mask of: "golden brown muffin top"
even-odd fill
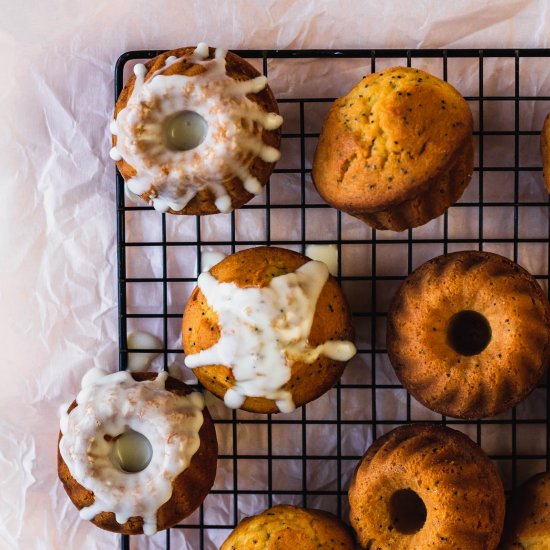
[[[528,480],[513,494],[507,513],[505,523],[505,532],[501,546],[502,550],[550,550],[550,473],[546,472],[535,475]]]
[[[290,250],[276,247],[257,247],[243,250],[229,256],[211,268],[210,273],[220,282],[230,282],[242,288],[251,287],[264,287],[270,284],[273,278],[293,272],[310,260],[306,256]],[[330,275],[317,301],[308,342],[312,348],[328,341],[353,340],[353,330],[350,311],[342,291],[334,278]],[[337,382],[346,364],[321,356],[312,364],[296,360],[291,367],[291,378],[282,388],[292,393],[293,400],[297,407],[318,397],[328,390]],[[196,287],[186,305],[182,323],[182,340],[185,353],[189,355],[211,347],[219,340],[221,333],[217,314],[208,303],[200,288]],[[205,389],[222,398],[235,382],[232,369],[224,365],[211,365],[193,369]],[[279,411],[275,401],[261,397],[248,397],[240,408],[251,412],[274,413]]]
[[[279,505],[265,511],[260,514],[241,521],[219,550],[286,550],[290,549],[303,550],[353,550],[355,546],[352,538],[346,527],[333,515],[327,512],[311,509],[305,509],[289,505]]]
[[[366,76],[344,97],[336,100],[327,115],[317,148],[313,171],[313,179],[320,192],[327,201],[358,212],[384,209],[413,197],[452,163],[455,155],[471,137],[473,128],[472,114],[466,101],[451,85],[419,69],[396,67]]]
[[[211,274],[220,282],[231,282],[242,288],[253,287],[267,287],[274,278],[293,272],[301,266],[311,260],[307,257],[294,251],[277,247],[262,247],[244,249],[228,256],[210,269]]]

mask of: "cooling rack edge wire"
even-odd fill
[[[176,547],[170,532],[176,528],[189,537],[189,548],[214,549],[210,540],[216,531],[228,532],[238,523],[240,499],[259,495],[267,507],[288,498],[301,505],[320,506],[328,502],[332,512],[346,518],[346,481],[341,478],[350,472],[362,453],[346,453],[343,443],[356,436],[353,430],[359,426],[367,426],[373,439],[396,425],[418,421],[409,394],[404,396],[402,417],[391,420],[380,415],[380,404],[387,392],[404,392],[398,382],[386,378],[381,370],[386,350],[380,344],[381,324],[385,319],[382,289],[393,288],[411,272],[415,263],[416,247],[437,245],[444,254],[461,246],[478,249],[506,247],[512,260],[519,261],[523,247],[534,246],[545,258],[545,266],[533,275],[547,288],[550,269],[550,201],[545,197],[524,199],[521,186],[524,175],[531,175],[542,183],[540,162],[522,163],[522,140],[537,140],[541,128],[522,129],[521,120],[524,105],[542,105],[550,112],[550,95],[522,95],[521,62],[527,58],[550,59],[550,49],[344,49],[340,50],[320,49],[316,50],[231,50],[242,57],[262,64],[258,67],[267,76],[269,63],[275,60],[355,59],[364,60],[365,73],[374,72],[382,59],[410,66],[421,60],[441,59],[441,77],[447,81],[449,60],[462,59],[477,67],[478,93],[464,97],[476,109],[477,175],[477,197],[464,199],[452,208],[477,211],[477,236],[455,237],[447,213],[443,216],[441,230],[434,236],[409,230],[387,239],[374,229],[367,238],[351,239],[344,236],[345,216],[320,202],[310,202],[307,189],[310,171],[306,157],[307,142],[317,139],[318,132],[308,130],[305,120],[307,109],[316,102],[328,105],[335,98],[305,97],[279,98],[280,104],[294,107],[299,124],[294,132],[283,129],[283,140],[292,140],[297,152],[297,166],[290,168],[275,168],[274,174],[294,174],[299,191],[294,202],[276,205],[270,185],[266,186],[265,203],[245,205],[242,209],[264,213],[265,235],[264,239],[242,240],[237,237],[235,212],[231,213],[229,237],[215,241],[201,241],[201,222],[197,216],[195,242],[171,242],[167,237],[166,214],[159,214],[160,240],[153,242],[127,241],[127,216],[149,211],[151,207],[126,204],[123,178],[116,172],[119,369],[126,369],[128,355],[127,332],[129,319],[152,317],[161,319],[164,345],[162,356],[164,368],[168,368],[171,355],[183,352],[168,347],[168,322],[176,322],[181,315],[170,311],[168,285],[175,280],[167,274],[168,248],[180,246],[193,251],[200,266],[202,245],[224,245],[231,253],[243,247],[261,244],[293,247],[304,253],[307,242],[334,243],[338,248],[338,278],[343,286],[362,285],[368,309],[354,312],[354,318],[366,332],[371,345],[358,346],[365,363],[370,363],[370,377],[364,382],[343,380],[333,391],[334,416],[320,420],[310,413],[308,405],[290,419],[276,415],[261,419],[244,417],[233,411],[230,418],[215,419],[233,441],[230,451],[220,454],[224,464],[232,469],[232,488],[211,491],[231,510],[230,519],[222,525],[210,523],[202,505],[192,522],[185,522],[162,535],[165,549]],[[498,425],[509,434],[509,449],[505,452],[488,452],[491,458],[507,472],[511,488],[518,484],[518,473],[525,463],[549,470],[550,451],[548,381],[538,386],[544,414],[534,419],[515,409],[508,415],[479,421],[466,421],[439,417],[437,421],[462,429],[484,448],[486,430]],[[134,280],[127,273],[128,248],[158,247],[162,264],[160,277]],[[161,283],[160,312],[152,314],[128,313],[128,284]],[[238,430],[242,425],[263,427],[267,441],[265,454],[239,453]],[[360,275],[348,275],[343,270],[343,252],[346,246],[366,246],[369,252],[370,272]],[[499,59],[512,71],[513,91],[503,94],[485,88],[488,62],[493,66]],[[239,488],[240,463],[255,461],[265,463],[266,483],[261,489]],[[116,62],[114,84],[115,102],[123,87],[124,67],[128,62],[152,58],[166,50],[136,50],[123,53]],[[403,248],[407,272],[396,275],[383,274],[377,265],[391,244]],[[333,217],[334,238],[310,239],[306,230],[311,210]],[[336,434],[336,444],[329,454],[308,451],[309,429],[325,426]],[[511,162],[505,166],[493,166],[485,162],[489,139],[506,139],[511,145]],[[513,110],[513,127],[494,131],[487,127],[486,113],[500,101]],[[277,489],[275,465],[288,461],[302,473],[301,486],[290,489]],[[283,209],[294,210],[299,232],[297,237],[274,237],[272,229],[278,224],[274,214]],[[488,212],[505,208],[513,220],[511,233],[503,235],[486,234]],[[544,211],[547,220],[543,231],[534,236],[519,231],[524,208]],[[311,488],[307,482],[307,470],[323,462],[333,469],[335,481],[325,487]],[[278,454],[273,446],[282,429],[291,430],[301,441],[299,454]],[[350,392],[361,392],[368,419],[351,419],[342,411]],[[508,194],[502,201],[487,196],[488,180],[496,175],[509,182]],[[525,428],[543,439],[530,448],[522,432]],[[131,537],[121,536],[121,549],[137,548]],[[178,281],[192,283],[194,277],[179,277]]]

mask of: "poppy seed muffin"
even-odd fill
[[[546,472],[537,474],[529,479],[518,489],[513,494],[506,513],[504,534],[501,546],[501,550],[522,550],[527,549],[546,550],[550,548],[550,473]]]
[[[301,550],[354,550],[355,546],[353,539],[347,527],[335,516],[325,511],[301,508],[289,505],[277,505],[255,516],[250,517],[240,522],[219,550],[280,550],[294,548]]]
[[[392,301],[388,315],[387,346],[390,360],[400,381],[415,398],[431,410],[453,417],[477,419],[498,414],[514,406],[531,392],[544,374],[550,359],[550,307],[545,294],[535,279],[525,270],[507,258],[488,252],[464,251],[437,257],[421,265],[404,281]]]
[[[474,158],[473,139],[473,118],[467,102],[451,85],[419,69],[396,67],[365,76],[346,96],[335,101],[325,119],[315,154],[312,173],[314,183],[319,193],[329,204],[377,228],[398,231],[419,226],[440,215],[451,205],[459,199],[471,178]]]
[[[198,285],[191,294],[184,312],[182,332],[186,366],[192,368],[203,386],[217,396],[224,399],[227,406],[260,413],[289,412],[325,393],[338,381],[348,360],[355,354],[351,316],[344,296],[335,279],[330,276],[326,265],[289,250],[273,247],[260,247],[244,250],[229,256],[198,277]]]
[[[397,428],[377,439],[364,455],[356,470],[349,489],[350,521],[363,548],[404,550],[436,548],[440,550],[494,550],[499,543],[505,512],[505,498],[502,483],[494,466],[485,453],[464,434],[444,426],[413,424]]]

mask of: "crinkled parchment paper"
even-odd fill
[[[528,1],[406,2],[177,1],[45,0],[2,1],[0,22],[1,116],[0,312],[2,344],[0,419],[0,545],[1,549],[116,548],[118,538],[79,519],[56,477],[56,450],[59,406],[75,397],[81,377],[92,366],[117,369],[117,331],[114,166],[109,157],[108,121],[113,109],[113,69],[119,54],[130,49],[169,48],[205,42],[230,48],[548,47],[549,15],[546,1]],[[341,60],[337,63],[299,60],[270,62],[270,81],[278,97],[341,95],[370,68],[360,60]],[[342,390],[342,418],[364,419],[366,423],[342,428],[342,454],[360,456],[371,441],[369,391]],[[274,488],[290,490],[302,488],[301,434],[296,426],[273,426],[275,453],[296,455],[296,461],[273,461]],[[550,94],[547,61],[532,59],[522,64],[522,94]],[[513,94],[513,62],[486,62],[484,93]],[[458,238],[478,237],[477,208],[450,210],[448,235]],[[463,94],[477,94],[477,64],[456,60],[449,63],[449,78]],[[336,441],[334,425],[308,426],[308,454],[335,454]],[[266,426],[243,425],[238,428],[239,453],[267,453]],[[485,214],[485,237],[511,236],[513,209],[495,207]],[[308,461],[308,488],[334,489],[336,472],[333,461]],[[485,106],[485,129],[513,129],[514,105],[508,101]],[[370,249],[353,247],[342,250],[342,274],[370,274]],[[407,265],[403,247],[388,246],[378,255],[377,274],[405,274]],[[547,209],[533,208],[520,213],[520,237],[547,235]],[[234,520],[231,495],[206,499],[205,522],[226,525]],[[405,391],[379,391],[378,419],[404,418]],[[545,274],[548,246],[524,243],[518,249],[520,263],[537,274]],[[251,461],[239,464],[239,488],[266,487],[266,461]],[[160,226],[155,211],[129,221],[129,239],[156,240]],[[272,217],[272,239],[297,238],[299,229],[294,213],[279,209]],[[237,215],[237,238],[264,238],[263,216],[243,211]],[[498,454],[510,453],[510,428],[482,428],[485,450]],[[486,148],[485,165],[513,163],[513,140],[494,138]],[[518,450],[523,453],[545,453],[545,426],[536,426],[518,435]],[[513,181],[490,174],[485,177],[485,200],[513,200]],[[307,239],[335,238],[335,214],[307,219]],[[545,200],[538,171],[521,174],[521,200]],[[227,240],[228,217],[219,215],[202,221],[202,238]],[[522,105],[521,129],[538,131],[548,105]],[[308,406],[308,419],[335,418],[335,391]],[[169,258],[169,268],[182,276],[194,276],[193,246]],[[129,306],[137,311],[158,308],[158,296],[137,286],[129,294]],[[353,360],[343,380],[366,383],[371,379],[369,354]],[[289,174],[272,180],[279,201],[295,201],[299,180]],[[129,270],[145,276],[160,269],[153,250],[150,255],[128,257]],[[518,411],[518,417],[544,417],[545,394],[537,391]],[[523,165],[539,165],[536,136],[522,139],[520,154]],[[198,548],[198,531],[173,530],[172,548]],[[239,499],[239,518],[266,507],[266,498],[248,494]],[[171,237],[194,239],[194,220],[170,219]],[[344,215],[342,230],[347,238],[369,238],[370,230]],[[217,488],[232,488],[232,462],[220,461]],[[164,548],[164,533],[151,538],[135,537],[132,548]],[[364,290],[348,283],[344,289],[356,307],[368,308]],[[414,266],[442,251],[440,245],[415,247]],[[190,288],[171,289],[170,311],[181,311]],[[377,360],[377,383],[396,381],[386,358]],[[228,532],[222,529],[207,530],[206,549],[216,548]],[[296,165],[297,148],[286,142],[280,167]],[[307,131],[318,131],[326,105],[307,116]],[[441,218],[414,232],[416,236],[441,235]],[[221,453],[233,450],[229,428],[219,428]],[[358,324],[358,345],[365,350],[370,346],[370,329]],[[519,477],[544,468],[544,461],[525,461]],[[417,60],[414,64],[441,75],[441,61]],[[334,497],[308,499],[308,505],[335,509]],[[380,287],[379,309],[384,308],[396,286]],[[220,401],[208,398],[213,415],[229,418]],[[297,114],[286,107],[287,131],[296,131]],[[488,244],[485,248],[512,256],[511,245]],[[477,201],[477,175],[463,200]],[[432,418],[429,412],[413,403],[413,418]],[[169,329],[170,347],[178,347],[177,322]],[[153,323],[137,327],[161,336],[160,325]],[[355,461],[343,462],[344,488]],[[308,182],[307,201],[320,201]],[[315,140],[308,144],[307,163],[311,161]],[[509,486],[509,464],[500,468]],[[384,337],[382,325],[377,332],[380,346]],[[182,355],[172,358],[182,364]]]

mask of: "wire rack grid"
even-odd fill
[[[550,50],[244,50],[234,52],[258,67],[270,80],[284,118],[281,159],[264,194],[232,214],[215,216],[216,220],[156,214],[150,207],[128,203],[120,173],[116,176],[120,369],[127,367],[127,331],[152,326],[164,344],[158,368],[184,363],[179,335],[183,306],[195,283],[205,246],[229,253],[255,245],[276,245],[304,252],[307,243],[338,245],[338,279],[352,306],[359,354],[349,365],[340,383],[325,396],[290,415],[260,415],[228,410],[215,397],[207,401],[215,420],[220,448],[217,481],[202,507],[178,526],[153,537],[121,537],[121,548],[217,548],[234,526],[244,517],[280,502],[323,508],[347,519],[346,490],[355,464],[375,438],[401,424],[424,421],[442,422],[466,433],[489,454],[502,476],[508,491],[534,472],[548,469],[549,451],[547,383],[541,384],[526,401],[507,414],[480,421],[455,420],[431,413],[407,394],[393,374],[385,349],[385,321],[389,301],[403,279],[422,262],[439,254],[464,249],[491,250],[521,263],[533,273],[544,288],[548,288],[550,248],[549,200],[543,189],[538,144],[542,120],[550,108],[550,97],[540,94],[545,82],[538,67],[550,57]],[[335,97],[342,95],[365,74],[393,65],[420,67],[453,83],[469,102],[475,119],[476,159],[474,178],[462,199],[443,216],[420,228],[399,233],[376,231],[323,203],[311,183],[311,160],[323,117]],[[115,69],[115,100],[133,63],[156,56],[162,51],[130,51],[120,56]]]

